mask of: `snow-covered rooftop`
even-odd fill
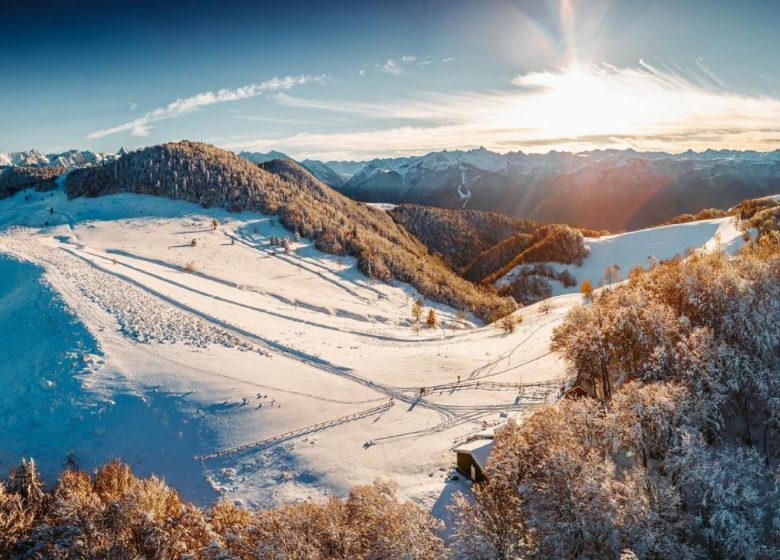
[[[493,439],[478,439],[460,445],[453,450],[456,453],[462,453],[471,455],[479,467],[484,470],[491,451],[495,443]]]

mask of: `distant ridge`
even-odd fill
[[[615,231],[649,227],[685,213],[694,214],[706,208],[728,208],[745,199],[770,195],[780,191],[780,150],[769,152],[714,150],[676,154],[627,150],[601,150],[578,153],[552,152],[545,154],[527,154],[520,152],[500,154],[481,149],[434,152],[423,156],[375,159],[365,162],[325,162],[307,159],[302,163],[320,179],[350,197],[361,201],[417,204],[450,208],[463,208],[501,212],[511,217]]]
[[[237,155],[255,163],[262,163],[276,159],[293,159],[283,153],[273,150],[266,153],[242,151]]]
[[[70,150],[63,152],[46,154],[40,150],[34,149],[28,151],[14,152],[0,152],[0,167],[34,166],[45,167],[77,168],[97,165],[129,153],[128,149],[122,148],[115,154],[77,150]]]

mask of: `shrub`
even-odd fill
[[[585,299],[589,301],[593,301],[594,295],[594,289],[592,283],[587,279],[582,282],[581,287],[581,292]]]
[[[499,321],[500,328],[507,334],[513,333],[520,322],[519,318],[517,318],[513,315],[507,315]]]
[[[65,471],[51,492],[45,492],[33,464],[23,461],[6,483],[0,485],[0,555],[4,558],[136,558],[163,559],[186,558],[252,560],[259,558],[329,559],[334,558],[413,558],[423,560],[443,558],[446,550],[437,533],[442,525],[414,503],[398,501],[395,485],[382,481],[354,488],[346,499],[330,499],[321,503],[307,502],[254,512],[221,501],[206,511],[182,501],[177,492],[155,477],[137,479],[126,465],[115,462],[100,468],[92,479],[84,472]]]

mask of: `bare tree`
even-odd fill
[[[603,279],[605,285],[616,284],[622,280],[621,270],[618,264],[614,264],[607,265],[605,268]]]

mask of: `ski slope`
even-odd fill
[[[436,329],[414,329],[410,306],[419,295],[410,285],[372,283],[357,270],[355,259],[322,254],[307,240],[293,241],[289,251],[271,245],[271,238],[290,234],[272,217],[253,213],[234,214],[149,196],[121,195],[69,201],[59,192],[22,194],[0,201],[0,331],[4,341],[0,381],[11,388],[0,400],[7,429],[19,426],[25,437],[2,436],[1,468],[8,468],[22,455],[34,455],[50,483],[68,460],[87,470],[118,456],[144,476],[155,472],[180,489],[184,497],[205,505],[220,497],[259,507],[328,495],[345,495],[352,486],[382,477],[397,481],[402,493],[440,511],[452,492],[453,447],[470,435],[511,415],[521,415],[558,394],[566,365],[548,349],[552,330],[581,298],[577,293],[557,296],[547,315],[533,305],[517,312],[524,320],[512,335],[456,315],[453,309],[427,301],[440,318]],[[738,234],[727,220],[716,220],[588,240],[592,252],[577,274],[600,275],[605,263],[617,262],[623,270],[644,262],[648,251],[663,259],[690,246],[710,244],[716,236],[734,248]],[[19,330],[20,317],[30,323]]]
[[[148,196],[122,195],[68,201],[60,191],[0,200],[0,252],[5,266],[17,271],[28,287],[45,288],[44,301],[57,301],[57,320],[79,334],[81,342],[67,344],[73,358],[59,375],[70,380],[62,387],[82,428],[72,431],[60,429],[61,415],[48,412],[46,391],[33,391],[24,410],[41,410],[25,441],[8,443],[0,467],[7,468],[21,455],[35,455],[49,481],[70,459],[88,470],[112,457],[122,457],[141,474],[158,473],[180,489],[185,497],[205,505],[220,497],[259,506],[347,492],[352,486],[382,477],[396,480],[404,494],[431,506],[446,492],[453,459],[452,448],[470,434],[509,415],[521,414],[558,393],[565,366],[548,348],[550,333],[579,295],[561,299],[547,316],[532,308],[520,312],[525,321],[512,335],[455,315],[454,310],[431,302],[440,320],[437,329],[414,329],[410,310],[418,294],[411,286],[372,283],[357,270],[354,259],[321,254],[309,241],[293,242],[289,252],[270,245],[271,237],[289,235],[272,217],[248,213],[238,215]],[[23,305],[19,312],[41,320],[35,333],[45,332],[47,321],[27,302],[30,298],[4,275],[5,300]],[[38,333],[30,351],[57,362],[60,355],[50,339]],[[25,373],[25,383],[36,388],[44,375],[39,367]],[[30,358],[9,344],[6,365]],[[25,415],[11,400],[2,401],[5,416]],[[0,381],[17,375],[11,366],[0,368]],[[517,391],[517,384],[542,383]]]

